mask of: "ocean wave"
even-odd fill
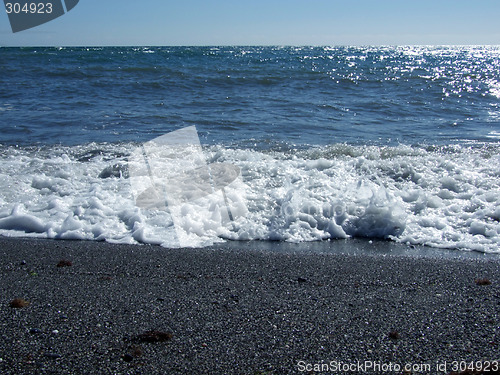
[[[204,149],[207,161],[230,163],[239,167],[242,175],[225,189],[227,208],[223,208],[221,192],[206,196],[178,207],[182,220],[178,223],[186,237],[183,242],[196,246],[205,246],[224,240],[273,240],[296,242],[328,240],[353,237],[384,238],[403,243],[424,245],[442,248],[498,253],[500,246],[500,157],[498,144],[412,147],[357,146],[342,144],[296,149],[292,146],[278,149],[256,150],[252,148],[211,146]],[[7,236],[28,236],[48,238],[97,240],[126,243],[152,243],[170,247],[177,247],[179,233],[168,210],[140,209],[135,203],[128,172],[129,155],[138,145],[133,143],[107,144],[93,144],[72,147],[50,146],[25,148],[1,145],[0,156],[0,234]],[[222,213],[228,208],[232,212],[232,220],[224,220]]]

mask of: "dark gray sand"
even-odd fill
[[[444,251],[433,252],[431,256],[410,256],[426,252],[387,242],[343,241],[322,243],[320,251],[307,251],[307,245],[234,243],[213,248],[170,250],[155,246],[134,246],[100,243],[0,238],[0,374],[286,374],[313,373],[403,373],[407,364],[408,374],[445,374],[465,362],[500,360],[500,256],[455,257]],[[9,305],[16,297],[26,300],[30,305],[16,308]],[[56,267],[62,259],[70,262]]]

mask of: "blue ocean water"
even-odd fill
[[[228,226],[212,215],[200,217],[198,208],[183,207],[183,226],[193,246],[201,246],[224,240],[276,240],[297,242],[356,237],[383,238],[399,242],[455,249],[500,253],[500,47],[486,46],[443,47],[405,46],[399,47],[208,47],[0,48],[0,231],[1,235],[83,239],[133,243],[157,243],[168,247],[176,245],[172,219],[167,212],[150,212],[135,206],[127,167],[131,153],[138,145],[175,130],[196,126],[208,162],[229,162],[241,169],[241,178],[226,190],[234,221]],[[215,207],[214,202],[203,201],[204,206]]]
[[[0,102],[2,132],[0,138],[1,144],[80,144],[95,142],[143,141],[172,130],[195,124],[206,142],[226,143],[256,140],[256,147],[274,143],[321,145],[337,143],[390,145],[405,144],[446,144],[473,141],[487,142],[499,138],[500,48],[495,47],[223,47],[166,47],[158,48],[1,48],[0,53]]]

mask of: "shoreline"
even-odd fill
[[[451,373],[453,361],[499,361],[500,329],[500,256],[439,256],[413,255],[407,246],[384,241],[349,240],[318,245],[271,243],[233,243],[198,249],[168,249],[151,245],[123,245],[89,241],[71,241],[0,237],[0,284],[2,299],[0,307],[0,368],[1,374],[56,373],[134,374],[138,373],[297,374],[315,364],[370,362],[382,364],[432,364],[432,374]],[[25,308],[14,308],[9,305],[14,298],[22,298],[30,303]],[[164,340],[141,336],[150,331],[164,333]],[[71,261],[71,265],[57,267],[61,260]]]

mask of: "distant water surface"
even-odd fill
[[[243,142],[255,138],[257,148],[276,142],[321,145],[336,143],[363,144],[445,144],[469,141],[490,141],[500,138],[500,47],[298,47],[165,47],[157,48],[0,48],[0,104],[2,132],[0,143],[15,144],[82,144],[93,142],[143,141],[172,130],[195,124],[208,142],[219,143]]]

